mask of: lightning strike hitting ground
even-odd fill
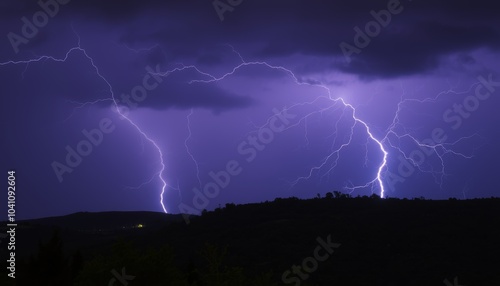
[[[160,204],[164,212],[167,213],[163,200],[164,195],[167,184],[162,175],[165,169],[165,165],[163,159],[163,153],[157,143],[141,130],[141,128],[128,117],[121,112],[114,94],[112,86],[100,72],[99,68],[96,65],[92,57],[88,55],[87,51],[81,47],[80,38],[77,34],[78,40],[78,46],[72,48],[68,50],[63,58],[58,58],[46,55],[38,57],[34,59],[15,61],[11,60],[6,62],[0,63],[0,66],[24,64],[26,65],[25,72],[31,63],[36,63],[47,60],[51,60],[55,62],[65,62],[73,52],[80,52],[88,59],[95,70],[96,74],[107,84],[111,98],[99,99],[94,101],[82,103],[78,108],[91,104],[95,104],[103,101],[112,100],[116,108],[117,113],[134,127],[146,140],[150,142],[157,151],[159,155],[159,159],[161,167],[157,174],[158,177],[162,183],[162,186],[160,196]]]
[[[341,102],[344,106],[352,111],[352,117],[356,125],[357,124],[361,124],[365,129],[370,139],[374,141],[379,146],[380,150],[383,155],[383,159],[373,180],[362,186],[352,187],[353,191],[355,189],[367,187],[371,185],[377,184],[380,191],[381,197],[383,197],[385,192],[384,185],[382,179],[382,173],[385,167],[386,168],[388,152],[385,149],[383,144],[371,133],[369,125],[362,120],[356,117],[356,110],[354,106],[345,102],[343,98],[333,98],[329,88],[322,84],[313,84],[300,81],[292,71],[284,67],[272,65],[266,62],[258,61],[248,62],[244,60],[240,53],[236,52],[233,47],[233,52],[235,52],[241,60],[243,62],[236,66],[229,72],[219,77],[200,71],[196,66],[184,66],[180,69],[192,68],[201,74],[210,78],[206,80],[192,80],[188,82],[189,84],[196,83],[211,83],[223,80],[232,75],[240,69],[249,66],[264,66],[268,68],[284,72],[291,76],[295,83],[299,85],[305,85],[319,87],[325,89],[328,94],[328,98],[334,103]],[[307,177],[302,177],[298,179],[293,183],[294,185],[299,181],[303,179],[309,179],[314,171],[324,166],[330,157],[340,153],[342,149],[350,144],[350,139],[349,142],[343,145],[338,149],[331,153],[324,161],[322,165],[313,168]],[[170,74],[170,72],[158,73],[157,76],[166,76]],[[297,106],[301,104],[296,104],[291,107]],[[316,111],[312,113],[322,112],[320,111]],[[338,155],[335,163],[336,164],[338,159]]]
[[[189,84],[196,83],[211,83],[221,81],[234,74],[239,70],[245,67],[252,66],[262,66],[272,69],[281,71],[287,74],[293,79],[296,84],[312,86],[322,88],[327,92],[327,96],[318,96],[315,101],[321,98],[328,98],[333,104],[320,110],[309,113],[301,118],[298,123],[285,128],[287,129],[295,127],[305,121],[306,130],[305,133],[307,143],[307,118],[314,114],[322,113],[331,109],[339,103],[344,107],[344,113],[348,111],[353,122],[350,129],[349,139],[336,148],[332,148],[331,152],[322,160],[320,164],[310,169],[308,175],[300,177],[290,183],[293,188],[299,181],[311,179],[314,174],[324,168],[329,168],[323,176],[331,174],[337,166],[341,151],[352,143],[352,139],[357,125],[361,126],[367,136],[365,166],[367,165],[368,160],[368,141],[374,142],[378,148],[382,157],[379,163],[373,178],[364,184],[356,185],[351,184],[344,188],[351,193],[359,189],[371,188],[372,194],[378,189],[381,198],[386,197],[386,188],[384,182],[385,175],[388,170],[388,160],[389,154],[388,147],[392,148],[399,152],[421,172],[432,174],[435,178],[436,183],[442,188],[443,178],[446,174],[445,169],[445,155],[453,155],[461,157],[465,159],[470,159],[474,155],[469,155],[459,152],[453,150],[452,147],[464,140],[470,139],[480,135],[476,134],[469,136],[462,137],[455,141],[446,143],[426,144],[419,140],[409,132],[400,135],[396,130],[401,124],[399,118],[403,105],[412,102],[424,103],[435,102],[443,95],[449,93],[460,94],[451,90],[444,91],[433,97],[422,99],[404,98],[402,93],[401,99],[397,106],[397,110],[394,115],[392,123],[386,130],[382,138],[377,138],[372,131],[369,124],[356,115],[356,107],[346,101],[341,97],[333,97],[330,88],[320,83],[310,83],[299,80],[293,71],[282,66],[275,66],[263,61],[254,61],[248,62],[230,45],[228,45],[241,61],[239,65],[233,67],[231,71],[224,74],[218,77],[202,71],[194,66],[184,66],[180,69],[186,69],[191,68],[195,70],[200,74],[208,77],[208,79],[198,79],[189,81]],[[400,140],[404,138],[410,138],[417,146],[431,149],[441,162],[441,170],[436,172],[432,170],[428,171],[423,169],[405,152],[398,145],[391,141],[390,136],[393,136]],[[288,110],[299,106],[313,103],[314,101],[295,104],[285,109]],[[170,73],[170,72],[156,74],[164,77]],[[473,84],[468,90],[461,93],[468,93],[474,86]],[[267,123],[257,129],[265,127],[271,118],[268,118]],[[338,138],[334,138],[332,147]],[[340,118],[336,123],[337,130]],[[438,179],[437,175],[442,176]]]

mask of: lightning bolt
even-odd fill
[[[372,180],[363,186],[358,186],[350,188],[353,190],[377,184],[382,198],[384,196],[385,190],[382,178],[382,172],[387,166],[387,159],[388,153],[381,141],[376,138],[372,133],[369,125],[356,116],[356,108],[352,105],[348,103],[341,97],[334,98],[330,89],[325,85],[318,83],[312,83],[299,80],[293,71],[282,66],[278,66],[272,65],[264,61],[254,61],[248,62],[231,46],[233,52],[237,54],[242,63],[232,68],[232,70],[218,77],[202,71],[194,66],[184,66],[177,70],[192,68],[202,75],[207,76],[209,79],[195,79],[188,81],[189,84],[198,83],[203,83],[207,84],[221,81],[234,74],[239,70],[245,67],[252,66],[262,66],[283,72],[289,75],[297,85],[304,85],[318,87],[323,89],[327,92],[327,96],[321,96],[316,99],[327,98],[335,104],[339,102],[346,108],[351,110],[351,115],[354,122],[349,142],[342,144],[340,148],[334,151],[328,156],[325,159],[321,165],[313,168],[307,177],[301,177],[291,184],[294,185],[299,181],[305,179],[309,179],[312,175],[314,171],[323,167],[329,159],[337,155],[335,162],[335,167],[338,161],[339,154],[342,150],[351,143],[352,135],[355,125],[360,124],[366,131],[370,139],[376,143],[383,155],[383,159],[379,166],[376,174]],[[315,113],[322,112],[328,109],[323,109],[307,115],[298,122],[300,122]],[[154,74],[160,76],[167,76],[172,72]],[[288,109],[298,106],[310,103],[299,103],[292,106]],[[298,123],[287,128],[296,126]],[[267,122],[272,119],[270,117]]]
[[[449,94],[461,95],[470,92],[478,83],[473,84],[467,89],[461,92],[457,92],[451,89],[440,92],[436,96],[423,99],[404,98],[404,88],[391,124],[383,133],[379,139],[373,132],[372,126],[358,116],[356,107],[341,97],[334,97],[330,88],[320,82],[314,83],[301,80],[293,71],[282,66],[273,65],[264,61],[247,61],[232,46],[228,45],[242,63],[235,66],[228,72],[218,77],[202,71],[194,66],[184,66],[180,69],[192,68],[208,79],[191,79],[188,84],[199,83],[207,84],[221,81],[234,74],[245,67],[254,66],[263,66],[267,68],[283,72],[289,75],[297,85],[306,85],[325,89],[326,95],[317,97],[314,101],[294,104],[284,110],[289,110],[296,107],[314,103],[316,100],[327,98],[331,103],[328,107],[312,112],[304,116],[296,123],[286,128],[292,128],[304,123],[306,143],[308,142],[307,133],[307,119],[312,115],[338,109],[338,103],[343,107],[342,116],[335,122],[335,131],[332,136],[337,134],[338,125],[344,114],[348,113],[351,119],[350,132],[347,141],[335,148],[337,136],[333,141],[330,153],[321,160],[320,164],[311,168],[307,175],[298,178],[290,183],[292,188],[301,181],[311,179],[314,174],[325,168],[328,168],[324,175],[330,175],[337,166],[342,150],[351,145],[356,126],[360,126],[364,131],[367,137],[365,145],[366,149],[365,167],[368,163],[368,142],[374,142],[382,157],[371,180],[368,180],[365,184],[344,186],[351,193],[359,189],[371,188],[373,194],[378,189],[381,198],[386,197],[386,189],[384,181],[388,168],[389,147],[399,152],[421,172],[432,174],[439,185],[443,187],[443,178],[446,174],[445,161],[445,155],[452,155],[471,160],[475,155],[454,151],[452,147],[463,141],[481,136],[476,133],[472,135],[462,137],[452,142],[436,143],[430,144],[422,142],[401,124],[400,115],[405,105],[411,103],[435,103],[443,96]],[[394,141],[390,137],[394,137],[398,140],[409,139],[417,146],[430,149],[439,160],[441,167],[439,171],[425,170]],[[269,117],[264,125],[257,128],[258,130],[267,126],[272,117]],[[404,131],[402,135],[397,131],[401,126]],[[166,72],[157,75],[164,76],[170,73]],[[473,153],[478,148],[474,148]]]
[[[78,45],[68,50],[63,58],[57,58],[52,56],[44,55],[33,59],[16,61],[12,60],[0,63],[0,66],[25,64],[27,66],[23,72],[23,79],[24,77],[24,73],[30,64],[36,63],[48,60],[56,62],[66,62],[72,53],[79,52],[83,54],[90,62],[96,73],[106,84],[108,87],[109,92],[111,96],[105,99],[99,99],[91,102],[79,103],[80,104],[79,108],[89,105],[111,100],[116,108],[117,113],[136,129],[138,133],[154,147],[158,153],[158,157],[160,164],[160,169],[156,174],[162,183],[160,198],[160,204],[164,212],[167,213],[163,200],[166,188],[168,185],[162,175],[165,169],[165,165],[163,159],[163,154],[161,149],[157,143],[149,136],[132,120],[122,112],[115,97],[112,85],[109,82],[101,73],[93,59],[81,45],[81,40],[78,34],[74,32],[78,39]]]
[[[188,145],[188,141],[190,140],[192,136],[191,125],[190,117],[193,115],[194,111],[192,108],[186,118],[187,122],[188,135],[184,142],[185,147],[188,154],[195,165],[196,171],[196,175],[199,185],[200,189],[202,187],[202,183],[200,177],[200,172],[199,165],[197,161],[191,152]]]

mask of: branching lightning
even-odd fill
[[[96,73],[107,85],[109,89],[110,97],[105,99],[100,99],[93,101],[80,104],[79,108],[87,105],[94,104],[99,102],[112,100],[118,114],[128,122],[140,133],[143,138],[150,142],[157,151],[159,155],[159,159],[161,167],[157,174],[158,177],[162,183],[162,186],[160,196],[160,203],[164,212],[167,213],[163,200],[164,195],[167,184],[162,175],[165,169],[165,165],[163,159],[163,153],[157,143],[151,138],[134,122],[121,111],[118,105],[118,101],[116,100],[112,85],[109,82],[101,73],[94,61],[92,57],[88,55],[87,51],[81,47],[80,37],[77,34],[78,40],[78,45],[68,50],[63,58],[58,58],[46,55],[38,57],[33,59],[16,61],[10,60],[6,62],[0,63],[0,66],[25,64],[26,66],[24,73],[30,64],[48,60],[56,62],[66,62],[72,52],[81,52],[90,62]]]
[[[334,138],[330,153],[321,160],[320,164],[311,168],[307,175],[298,178],[290,183],[292,188],[301,181],[311,179],[316,172],[326,169],[323,176],[331,174],[337,166],[342,151],[351,144],[356,126],[360,126],[367,136],[366,146],[365,167],[368,163],[368,144],[371,140],[377,147],[381,155],[381,159],[371,180],[363,184],[357,185],[350,184],[344,187],[351,193],[359,189],[371,188],[372,193],[378,189],[381,198],[386,197],[386,188],[384,184],[384,178],[388,168],[389,147],[399,152],[421,172],[432,174],[442,189],[443,178],[446,174],[445,169],[445,155],[452,155],[468,159],[474,156],[458,152],[451,148],[462,141],[478,136],[478,134],[462,137],[452,142],[428,144],[419,140],[403,127],[404,134],[398,133],[397,129],[402,126],[399,117],[404,105],[411,102],[426,103],[436,102],[442,96],[449,93],[459,94],[465,94],[474,88],[475,84],[465,91],[458,93],[451,89],[442,92],[433,97],[422,99],[404,98],[403,92],[391,125],[383,133],[382,138],[378,138],[373,132],[370,124],[358,117],[356,107],[346,101],[341,97],[334,97],[329,87],[320,83],[312,83],[300,80],[293,71],[282,66],[276,66],[264,61],[246,61],[232,46],[228,45],[242,62],[228,72],[218,77],[202,71],[194,66],[183,66],[182,69],[193,68],[200,74],[208,77],[208,79],[193,79],[187,83],[212,83],[221,81],[234,74],[241,69],[250,66],[263,66],[267,68],[281,71],[289,75],[297,85],[305,85],[322,88],[326,91],[326,96],[319,96],[312,102],[298,103],[284,109],[288,110],[300,106],[313,103],[320,98],[328,98],[332,103],[331,105],[305,115],[295,124],[287,127],[287,129],[295,127],[305,122],[305,134],[307,143],[307,119],[312,115],[334,109],[339,104],[344,107],[342,115],[348,113],[352,122],[348,139],[338,147],[334,147],[338,137]],[[439,171],[425,170],[394,142],[391,137],[399,139],[410,138],[417,146],[431,149],[438,158],[441,164]],[[341,116],[335,125],[335,131],[332,135],[336,135]],[[263,128],[269,123],[270,117],[266,123],[257,129]],[[167,73],[158,75],[167,75]],[[440,175],[439,179],[436,175]]]
[[[340,152],[351,143],[351,141],[355,125],[360,124],[364,127],[370,139],[374,141],[380,149],[380,151],[383,155],[383,159],[373,180],[361,186],[350,187],[353,190],[377,184],[380,190],[381,197],[383,197],[385,192],[384,185],[382,179],[382,173],[387,166],[387,158],[388,154],[382,142],[373,135],[368,124],[356,116],[356,108],[352,105],[345,102],[343,98],[340,97],[336,98],[333,97],[330,89],[322,84],[311,83],[300,81],[293,71],[282,66],[278,66],[272,65],[264,61],[255,61],[249,62],[245,61],[241,54],[234,50],[235,49],[231,46],[233,52],[237,54],[242,63],[234,67],[231,71],[226,73],[219,77],[214,76],[205,72],[200,71],[196,66],[184,66],[180,69],[192,68],[201,74],[206,76],[210,79],[195,79],[188,82],[189,84],[196,83],[204,83],[206,84],[221,81],[234,74],[239,70],[245,67],[252,66],[263,66],[272,69],[284,72],[290,76],[297,85],[305,85],[323,88],[327,93],[327,97],[332,101],[334,105],[339,102],[344,105],[345,108],[350,109],[354,123],[351,129],[351,133],[350,140],[346,143],[342,144],[341,147],[335,150],[323,160],[323,163],[319,166],[312,168],[308,176],[299,178],[291,184],[294,185],[301,180],[308,179],[311,177],[315,170],[321,169],[332,157],[336,156],[334,167],[337,164]],[[315,113],[321,112],[327,109],[327,108],[307,115],[299,121],[305,120],[309,116]],[[308,103],[299,103],[287,108],[289,109]],[[165,76],[171,73],[169,72],[157,74],[158,76]],[[325,96],[321,96],[317,98],[317,99],[326,97]]]
[[[475,133],[471,135],[461,137],[452,142],[434,142],[426,143],[412,135],[410,131],[406,129],[400,121],[399,116],[404,105],[410,103],[416,103],[420,104],[427,103],[433,103],[438,102],[439,98],[447,94],[452,94],[456,96],[460,96],[469,93],[478,83],[473,84],[467,89],[461,92],[457,92],[451,89],[446,90],[441,92],[435,96],[423,99],[404,98],[402,93],[392,124],[386,129],[386,134],[382,141],[383,143],[399,152],[405,159],[421,172],[431,174],[442,190],[444,180],[444,176],[447,176],[444,155],[452,155],[467,159],[473,158],[475,149],[470,155],[459,152],[453,150],[452,147],[463,141],[477,137],[481,137],[479,134]],[[401,140],[407,138],[417,146],[421,148],[426,148],[432,152],[438,159],[440,163],[440,170],[436,171],[423,169],[407,152],[403,151],[398,144],[391,140],[391,136],[395,137],[395,140]],[[397,132],[398,127],[404,130],[403,134]]]

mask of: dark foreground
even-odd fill
[[[200,217],[191,217],[188,225],[182,216],[148,212],[79,213],[67,216],[19,222],[16,234],[16,279],[7,277],[6,261],[8,257],[5,240],[1,245],[1,258],[2,264],[0,285],[86,285],[127,285],[131,286],[168,285],[228,286],[301,285],[397,285],[500,286],[500,199],[431,201],[422,199],[410,200],[367,198],[336,197],[302,200],[292,198],[257,204],[237,205],[229,204],[212,212],[206,212]]]

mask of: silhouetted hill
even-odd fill
[[[79,249],[83,249],[87,250],[105,248],[112,244],[118,237],[126,238],[144,234],[161,228],[171,223],[183,221],[181,215],[173,215],[155,212],[101,212],[97,213],[85,212],[81,212],[59,217],[51,217],[17,221],[18,226],[16,240],[17,247],[16,256],[25,257],[37,250],[39,242],[49,240],[55,229],[59,229],[62,237],[65,243],[65,250],[71,252]],[[7,222],[2,222],[0,230],[5,233]],[[138,233],[138,227],[139,223],[143,226]]]
[[[45,226],[54,226],[64,228],[79,230],[93,230],[100,229],[104,230],[117,229],[124,227],[131,227],[136,226],[139,224],[147,225],[151,227],[162,226],[167,222],[173,222],[182,220],[181,215],[171,215],[162,213],[141,211],[139,212],[123,212],[115,211],[113,212],[100,212],[96,213],[88,212],[81,212],[59,217],[51,217],[19,221],[18,225]]]

